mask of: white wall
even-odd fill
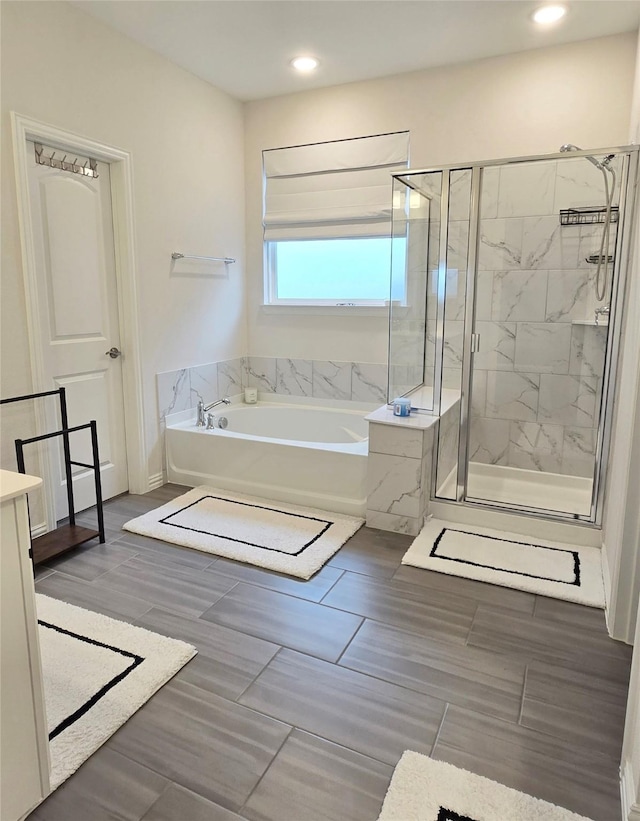
[[[628,314],[624,332],[610,471],[610,479],[605,509],[604,532],[604,552],[609,569],[608,612],[609,629],[614,637],[635,644],[631,675],[621,765],[623,816],[630,821],[640,821],[640,610],[638,606],[640,593],[640,512],[638,503],[640,490],[640,327],[636,310],[640,302],[640,207],[636,215],[636,227],[631,275],[626,303],[633,308]],[[640,36],[639,32],[635,81],[632,100],[630,142],[640,144]]]
[[[638,489],[640,485],[640,344],[640,328],[636,310],[627,311],[623,329],[612,441],[611,457],[603,526],[604,555],[607,571],[606,575],[609,629],[614,638],[633,643],[640,588],[640,512],[638,508]],[[636,213],[635,235],[625,305],[637,307],[640,303],[640,206]],[[640,36],[637,47],[636,77],[632,97],[630,143],[640,143]]]
[[[2,2],[2,356],[0,396],[31,392],[31,386],[9,117],[11,110],[132,152],[144,400],[150,475],[161,471],[155,373],[243,355],[247,346],[244,271],[243,110],[237,101],[64,2]],[[206,278],[170,276],[170,254],[173,249],[195,254],[230,255],[239,261],[222,276]],[[29,435],[30,420],[22,408],[22,419],[13,414],[11,429],[3,428],[3,455],[11,468],[13,435]]]
[[[415,168],[471,160],[553,152],[566,142],[592,147],[626,143],[629,129],[629,110],[635,58],[635,34],[624,34],[595,40],[329,88],[248,103],[245,108],[245,152],[247,224],[247,267],[249,287],[249,353],[267,356],[386,362],[386,315],[365,316],[353,310],[346,314],[309,309],[303,313],[292,308],[261,308],[262,292],[261,193],[261,149],[408,129],[411,133],[411,166]]]
[[[630,679],[621,764],[621,791],[623,814],[624,821],[640,821],[640,653],[637,648],[640,648],[640,615],[639,613],[635,633],[635,646]]]

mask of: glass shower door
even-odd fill
[[[583,157],[492,166],[483,170],[479,205],[477,255],[473,285],[475,300],[468,319],[470,400],[461,453],[466,450],[465,500],[523,509],[556,512],[588,520],[591,515],[601,433],[601,409],[618,238],[617,214],[624,157],[613,158],[605,171]],[[611,186],[612,200],[608,218],[603,173]],[[608,254],[601,251],[608,221]]]

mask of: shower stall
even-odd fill
[[[556,154],[423,169],[393,175],[393,243],[389,346],[389,398],[409,396],[416,410],[440,415],[432,475],[432,499],[599,525],[608,457],[613,397],[638,168],[638,148],[628,147],[583,151],[568,143]]]

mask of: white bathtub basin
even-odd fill
[[[217,414],[227,416],[229,428],[208,430],[196,427],[194,420],[168,425],[166,431],[168,481],[191,486],[203,484],[286,502],[359,516],[364,515],[366,508],[366,471],[368,447],[368,424],[365,420],[366,411],[270,402],[251,406],[237,405],[216,408]]]

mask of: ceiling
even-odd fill
[[[75,6],[237,98],[245,101],[455,63],[635,30],[640,26],[640,3],[636,0],[566,0],[568,14],[557,24],[540,28],[529,19],[532,11],[542,3],[529,0],[144,0],[71,0]],[[298,54],[312,54],[322,61],[313,75],[298,75],[287,65]]]

